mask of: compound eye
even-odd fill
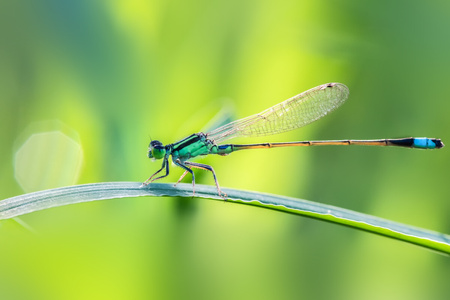
[[[152,140],[149,145],[148,153],[148,157],[150,158],[159,159],[163,158],[165,154],[165,149],[163,145],[160,141],[156,140]]]
[[[166,150],[165,150],[164,146],[160,145],[156,145],[158,146],[154,146],[151,151],[153,158],[158,159],[162,159],[165,155]]]

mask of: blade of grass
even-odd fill
[[[289,213],[306,216],[374,233],[417,245],[443,253],[450,254],[450,236],[448,235],[407,225],[333,206],[300,199],[254,192],[230,189],[222,189],[228,195],[227,202],[256,206]],[[108,182],[64,187],[21,195],[0,201],[0,220],[7,219],[33,212],[53,207],[83,202],[127,197],[150,196],[167,196],[192,197],[192,186],[188,184],[180,184],[175,187],[171,184],[155,183],[145,186],[135,182]],[[196,197],[223,200],[217,194],[216,188],[212,186],[196,185]]]

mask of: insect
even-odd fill
[[[323,117],[337,108],[345,102],[349,95],[349,91],[346,85],[339,83],[328,83],[316,87],[297,95],[259,113],[227,124],[206,133],[201,132],[193,134],[177,142],[164,146],[159,140],[152,140],[149,145],[148,152],[148,157],[156,160],[163,159],[162,167],[143,183],[145,185],[169,175],[169,157],[172,156],[173,163],[185,170],[175,185],[179,183],[187,173],[191,173],[194,196],[195,194],[195,177],[192,167],[212,172],[219,196],[226,198],[226,194],[221,191],[214,169],[208,165],[189,161],[190,159],[211,154],[226,155],[239,150],[299,146],[340,145],[394,146],[427,149],[436,149],[444,146],[440,139],[428,138],[413,138],[362,140],[334,140],[304,141],[269,143],[245,144],[220,144],[227,140],[238,137],[268,136],[296,129],[304,126]],[[165,169],[165,175],[155,176]]]

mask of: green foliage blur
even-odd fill
[[[256,113],[303,91],[327,82],[344,82],[350,89],[350,98],[340,109],[323,119],[300,130],[262,139],[252,139],[245,142],[339,139],[390,138],[411,136],[440,138],[450,144],[448,88],[450,80],[450,1],[356,1],[293,1],[218,0],[169,1],[147,0],[119,1],[20,0],[0,2],[0,199],[38,190],[73,184],[109,181],[143,181],[161,166],[147,158],[146,151],[151,138],[168,144],[200,130],[224,107],[233,106],[237,118]],[[418,247],[324,222],[261,209],[199,199],[143,198],[121,199],[54,208],[0,223],[0,299],[409,299],[448,299],[450,266],[448,258]],[[330,204],[449,234],[449,148],[433,151],[370,147],[312,147],[244,151],[225,157],[206,157],[199,161],[213,165],[222,186],[291,196]],[[214,184],[210,174],[198,170],[198,183]],[[174,166],[165,182],[175,182],[182,172]]]

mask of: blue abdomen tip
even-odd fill
[[[417,148],[432,149],[436,148],[436,143],[430,139],[426,138],[415,138],[414,141],[413,146]]]

